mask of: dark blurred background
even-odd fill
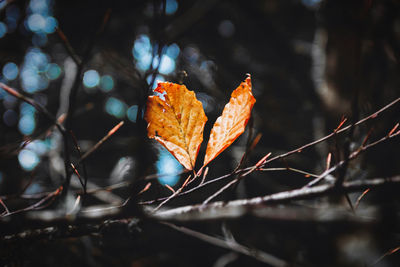
[[[216,177],[233,171],[245,151],[250,132],[253,137],[261,132],[262,138],[247,160],[247,164],[253,164],[270,151],[276,155],[310,142],[332,132],[345,116],[350,123],[370,114],[399,96],[400,24],[400,2],[395,0],[288,0],[220,1],[216,0],[190,1],[171,0],[137,1],[110,1],[2,0],[0,4],[0,81],[30,96],[58,117],[67,111],[70,92],[78,72],[79,84],[71,128],[82,150],[86,151],[105,135],[118,121],[125,120],[124,126],[85,161],[91,188],[129,181],[151,174],[170,174],[152,185],[151,189],[143,195],[144,201],[171,194],[162,184],[181,185],[179,173],[183,169],[168,152],[146,137],[145,124],[142,117],[145,100],[158,81],[183,82],[203,104],[208,120],[205,130],[205,141],[216,118],[220,115],[232,92],[245,78],[247,73],[251,74],[256,104],[247,131],[209,166],[209,177]],[[373,192],[364,205],[381,210],[378,224],[322,223],[310,221],[265,220],[247,217],[225,222],[217,221],[191,224],[193,228],[215,235],[221,235],[221,225],[228,225],[234,236],[243,244],[266,251],[290,262],[305,266],[368,266],[389,250],[400,245],[399,218],[399,194],[394,192]],[[20,266],[111,266],[255,266],[260,263],[250,258],[212,246],[152,223],[142,226],[141,231],[128,236],[118,231],[79,238],[47,240],[17,245],[7,259]],[[0,90],[0,196],[22,192],[33,194],[53,190],[63,183],[64,169],[62,137],[43,116],[32,107]],[[346,179],[365,179],[399,175],[399,143],[396,139],[368,152],[350,164]],[[252,174],[233,190],[220,196],[220,200],[254,197],[299,187],[307,183],[311,178],[287,172],[269,172]],[[292,167],[316,173],[324,171],[327,154],[333,152],[333,162],[339,161],[345,138],[339,137],[275,164],[270,167]],[[399,106],[378,119],[355,130],[350,144],[356,149],[372,127],[371,141],[387,134],[399,119]],[[171,202],[171,206],[200,203],[215,191],[216,186]],[[89,197],[89,204],[119,204],[128,192],[118,190],[112,193],[113,198]],[[324,199],[298,204],[318,209],[341,205],[348,208],[342,199]],[[57,31],[57,27],[63,32],[74,51],[85,62],[81,71]],[[392,254],[379,262],[376,266],[398,266],[400,257]],[[72,206],[76,191],[80,190],[79,182],[73,176],[69,199]],[[76,161],[79,155],[71,144],[72,159]],[[198,162],[202,161],[206,144],[201,149]],[[25,203],[8,202],[17,208]],[[351,194],[350,199],[355,201],[360,194]]]

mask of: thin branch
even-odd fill
[[[65,133],[65,131],[64,127],[60,124],[58,122],[55,116],[50,113],[46,108],[37,102],[33,99],[26,96],[22,94],[16,90],[3,83],[0,82],[0,87],[4,90],[9,94],[29,104],[35,108],[38,112],[42,114],[59,129],[61,133]]]
[[[164,221],[190,221],[211,220],[231,218],[237,218],[246,214],[254,214],[257,216],[268,218],[263,210],[266,204],[276,204],[287,203],[296,200],[311,199],[323,196],[353,192],[362,191],[368,188],[372,189],[400,187],[400,176],[396,176],[391,178],[381,178],[365,181],[345,182],[340,190],[333,185],[322,185],[309,188],[303,188],[250,199],[244,199],[227,202],[213,202],[203,207],[200,205],[195,205],[160,211],[153,214],[148,214],[149,218]],[[67,229],[84,229],[91,227],[91,223],[97,223],[112,218],[116,219],[122,216],[137,216],[137,214],[132,214],[122,213],[121,205],[114,207],[110,207],[98,209],[88,208],[78,213],[72,218],[54,211],[41,211],[29,213],[24,220],[24,224],[32,229],[39,229],[17,234],[14,226],[9,229],[6,225],[14,221],[0,221],[0,225],[3,233],[8,233],[8,236],[4,236],[1,240],[7,240],[11,241],[17,239],[25,238],[29,239],[31,234],[38,232],[43,234],[35,240],[42,238],[48,238],[50,234],[47,235],[45,229],[48,227],[66,226],[70,225]],[[78,236],[88,234],[84,230]],[[347,220],[348,215],[344,217],[338,217]],[[89,232],[97,232],[97,228]],[[58,238],[64,235],[57,235]],[[285,219],[290,220],[290,216]],[[304,217],[308,219],[312,217]]]
[[[90,155],[96,150],[107,140],[117,131],[118,131],[120,127],[124,124],[124,121],[121,121],[115,126],[99,141],[81,157],[79,161],[80,163],[82,162]]]
[[[157,206],[152,212],[153,213],[157,211],[158,210],[170,200],[180,193],[186,186],[188,183],[191,177],[191,175],[188,176],[188,177],[180,188],[174,192],[166,199]]]
[[[84,195],[86,192],[86,190],[84,182],[83,182],[81,177],[78,171],[72,162],[71,164],[70,164],[79,181],[81,185],[84,190]]]
[[[264,165],[269,163],[273,161],[279,160],[300,152],[313,146],[329,139],[341,133],[350,129],[351,125],[339,129],[335,129],[335,131],[328,135],[312,142],[297,148],[290,151],[276,156],[269,159],[265,161]],[[189,194],[202,188],[220,181],[227,179],[231,177],[245,172],[251,170],[252,167],[247,167],[249,168],[240,169],[228,174],[212,179],[186,191],[182,192],[175,197],[180,197],[184,195]],[[354,124],[356,126],[376,118],[383,112],[387,110],[395,105],[400,102],[400,98],[398,98],[393,101],[377,111],[364,118],[360,120]],[[321,181],[329,174],[338,167],[333,167],[334,169],[331,168],[319,176],[318,180],[314,180],[307,186],[311,186]],[[165,197],[153,200],[141,202],[140,204],[151,204],[157,202],[162,201],[166,199]],[[385,141],[388,138],[382,138],[385,140],[380,140],[372,144],[372,146],[376,145],[381,142]],[[363,151],[371,147],[371,144],[362,146]],[[399,133],[399,132],[396,133],[389,136],[389,137],[393,137]],[[264,166],[260,166],[259,170],[264,170]]]
[[[294,168],[290,167],[286,167],[284,168],[259,168],[258,171],[268,172],[279,171],[290,171],[296,173],[302,174],[306,177],[314,177],[316,178],[320,176],[316,174],[314,174],[309,172]]]
[[[43,239],[49,239],[49,237],[54,238],[54,237],[61,238],[79,237],[92,234],[94,233],[98,233],[108,228],[112,229],[116,225],[126,225],[128,231],[135,226],[134,221],[136,219],[119,219],[117,220],[106,220],[99,223],[92,224],[74,225],[70,225],[65,228],[66,224],[62,223],[58,225],[49,226],[41,229],[31,230],[27,230],[17,234],[7,235],[0,239],[2,242],[0,244],[6,245],[14,242],[23,241],[28,241],[32,240],[35,241]]]
[[[202,179],[200,183],[200,185],[204,183],[209,170],[209,167],[206,167],[204,170],[203,174],[202,175]]]
[[[0,217],[4,217],[12,215],[17,214],[24,212],[33,210],[37,210],[45,208],[52,204],[56,197],[62,192],[63,188],[61,185],[58,189],[53,192],[52,192],[39,201],[32,205],[25,208],[9,212],[1,216]]]
[[[249,199],[242,199],[225,202],[215,202],[204,205],[201,204],[185,206],[181,207],[157,212],[152,216],[160,220],[176,220],[183,221],[194,220],[194,221],[211,219],[235,217],[243,216],[243,215],[261,207],[264,205],[275,204],[282,204],[298,200],[314,199],[319,197],[331,195],[362,191],[368,188],[374,189],[391,187],[395,186],[400,187],[400,176],[396,176],[389,178],[377,178],[372,180],[347,182],[343,183],[341,189],[334,185],[321,185],[309,188],[305,187],[297,189]]]
[[[85,198],[87,191],[87,186],[88,178],[86,166],[85,162],[81,162],[83,173],[84,181],[82,185],[83,189],[83,198]],[[73,132],[71,130],[70,132],[71,136],[75,147],[78,152],[80,159],[82,156],[82,152],[77,140]],[[79,176],[79,172],[73,167],[76,170],[74,170],[77,174],[81,182],[81,180]],[[71,164],[72,166],[72,163]]]
[[[395,253],[400,250],[400,246],[397,247],[393,249],[391,249],[384,254],[380,257],[373,263],[370,265],[368,266],[375,266],[377,264],[387,256],[391,255]]]
[[[357,199],[355,204],[354,209],[357,209],[362,199],[370,190],[370,188],[367,189],[363,192],[362,193]]]
[[[0,199],[0,203],[1,205],[4,209],[5,214],[9,214],[11,212],[9,210],[1,198]]]
[[[330,174],[343,166],[347,162],[356,158],[360,153],[364,152],[369,149],[390,139],[400,135],[400,131],[396,132],[386,136],[378,140],[367,145],[362,146],[358,149],[357,150],[352,152],[348,158],[339,162],[335,165],[329,169],[325,171],[320,175],[316,178],[307,184],[305,187],[310,187],[315,185],[322,181],[324,178]],[[335,185],[339,186],[338,184]]]
[[[75,51],[71,45],[68,39],[65,35],[63,31],[58,27],[57,26],[56,31],[64,46],[64,47],[75,63],[76,65],[80,65],[82,64],[82,60],[79,56]]]
[[[283,260],[278,258],[277,257],[262,251],[255,249],[251,249],[245,246],[240,244],[233,240],[227,240],[211,236],[205,234],[185,227],[179,226],[169,223],[164,222],[161,223],[175,230],[198,239],[216,246],[231,250],[253,258],[264,263],[277,267],[282,267],[289,266],[289,264]]]
[[[68,149],[68,138],[66,129],[59,122],[56,117],[51,114],[46,108],[32,99],[20,93],[14,89],[2,83],[0,83],[0,87],[3,88],[6,92],[23,101],[33,106],[38,112],[42,114],[58,128],[63,137],[64,151],[64,161],[65,179],[69,182],[70,174],[69,168],[70,164],[70,159]]]
[[[230,187],[238,182],[244,177],[251,173],[257,169],[262,165],[264,164],[266,160],[271,154],[272,153],[269,153],[266,155],[256,164],[249,170],[246,172],[241,174],[235,179],[230,182],[221,188],[216,192],[205,200],[203,203],[203,205],[205,205],[211,201],[213,199],[224,192],[225,191]]]
[[[267,160],[265,164],[267,164],[273,161],[283,158],[287,157],[294,154],[299,153],[313,146],[329,139],[333,137],[337,134],[343,133],[351,128],[353,124],[351,124],[337,131],[335,131],[328,135],[312,142],[297,148],[285,153],[271,158],[271,159]],[[383,112],[400,102],[400,97],[399,97],[374,113],[360,120],[353,125],[357,126],[364,123],[368,121],[376,118]]]
[[[65,123],[67,131],[71,130],[73,116],[75,112],[77,95],[79,89],[81,85],[81,79],[83,72],[85,64],[89,61],[91,53],[96,41],[101,34],[104,30],[110,16],[111,9],[108,9],[105,13],[102,21],[100,26],[98,30],[90,40],[88,45],[80,61],[75,61],[79,63],[77,66],[77,71],[70,92],[69,97],[68,108],[66,118],[66,123]],[[64,164],[66,167],[66,175],[63,187],[64,187],[63,194],[65,196],[69,189],[71,176],[72,174],[67,167],[71,161],[70,162],[69,145],[69,141],[67,137],[68,136],[64,136]],[[71,46],[71,50],[67,50],[72,58],[76,58],[76,54]],[[68,38],[63,34],[65,38],[66,42],[63,44],[68,44]]]

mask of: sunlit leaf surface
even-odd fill
[[[232,92],[230,101],[224,108],[222,115],[217,119],[211,131],[203,166],[205,166],[235,141],[244,131],[251,114],[252,107],[256,101],[252,94],[251,78],[249,77],[243,82]]]
[[[203,131],[207,118],[204,112],[201,102],[197,100],[194,92],[187,89],[184,85],[180,85],[168,82],[161,82],[154,91],[160,95],[151,96],[148,98],[145,118],[148,123],[147,129],[149,138],[153,138],[160,142],[186,169],[193,170],[198,152],[203,139]]]

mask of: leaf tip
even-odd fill
[[[250,88],[252,87],[251,80],[251,75],[252,74],[248,73],[247,72],[245,81]]]

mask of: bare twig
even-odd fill
[[[148,190],[151,186],[152,185],[151,182],[148,182],[145,186],[138,194],[139,195],[140,195]]]
[[[60,195],[61,191],[62,193],[63,188],[61,185],[58,189],[53,192],[50,193],[42,199],[34,204],[25,208],[9,212],[1,216],[2,217],[4,217],[20,213],[32,210],[36,210],[45,208],[52,204],[52,203],[55,199],[56,196]]]
[[[294,154],[299,153],[313,146],[329,139],[333,137],[337,134],[343,133],[344,132],[348,130],[353,126],[349,125],[337,131],[335,131],[330,134],[319,139],[302,146],[285,153],[277,156],[273,157],[265,162],[265,164],[267,164],[273,161],[275,161],[279,159],[288,157],[289,156]],[[388,104],[372,114],[360,120],[353,125],[357,126],[364,123],[368,121],[376,118],[383,112],[387,110],[395,105],[400,102],[400,98],[398,98]]]
[[[165,184],[164,186],[173,193],[177,192],[173,189],[173,187],[169,186],[171,185]]]
[[[316,178],[307,184],[305,187],[309,187],[313,186],[317,184],[321,181],[328,175],[340,168],[348,161],[355,159],[360,153],[364,152],[370,148],[382,143],[390,139],[400,135],[400,131],[397,132],[386,136],[378,140],[367,145],[362,146],[358,149],[357,150],[352,152],[346,160],[343,160],[339,162],[335,165],[329,169],[325,171],[320,175]]]
[[[397,247],[393,249],[391,249],[384,254],[380,257],[373,263],[370,265],[368,266],[374,266],[376,265],[384,258],[395,253],[400,250],[400,246]]]
[[[40,113],[44,115],[51,122],[57,126],[61,133],[65,133],[65,131],[64,127],[60,124],[58,122],[55,116],[54,116],[43,106],[31,98],[28,97],[22,94],[16,90],[3,83],[0,83],[0,87],[4,90],[9,94],[31,105]]]
[[[191,176],[189,174],[189,176],[185,181],[181,187],[177,190],[166,199],[157,206],[152,212],[153,213],[157,211],[158,210],[170,200],[180,193],[186,186],[187,185],[189,180],[190,180]]]
[[[83,161],[81,164],[82,165],[83,173],[84,180],[82,185],[83,189],[83,197],[85,198],[87,191],[87,187],[88,177],[87,172],[86,165]],[[82,156],[82,152],[79,145],[77,140],[73,132],[71,130],[70,133],[75,147],[78,152],[80,159]],[[74,171],[76,172],[81,183],[81,181],[80,176],[78,170],[73,166]],[[73,165],[72,162],[71,165]]]
[[[249,144],[242,156],[242,157],[239,163],[235,169],[234,172],[241,168],[248,157],[248,156],[254,149],[260,140],[262,136],[262,135],[260,132],[252,141],[250,144],[251,137],[249,133],[249,139],[247,143]]]
[[[329,153],[326,160],[326,169],[327,171],[330,167],[331,163],[331,155],[333,154]]]
[[[81,177],[78,171],[72,162],[71,164],[70,164],[79,181],[81,185],[84,190],[84,195],[86,192],[86,190],[84,182],[83,182]]]
[[[321,185],[309,188],[304,187],[299,189],[281,192],[269,195],[247,199],[242,199],[225,202],[215,202],[204,205],[201,204],[185,206],[181,207],[157,212],[152,216],[160,220],[177,220],[181,221],[192,220],[202,220],[243,216],[245,214],[269,204],[284,204],[292,201],[318,198],[318,197],[331,195],[362,191],[368,188],[374,189],[391,187],[396,186],[400,187],[400,176],[395,176],[390,178],[377,178],[372,180],[347,182],[345,182],[340,189],[334,185]]]
[[[268,172],[281,171],[290,171],[296,173],[302,174],[306,177],[314,177],[316,178],[320,176],[309,172],[294,168],[290,167],[286,167],[284,168],[259,168],[258,171]]]
[[[269,153],[266,155],[249,170],[246,172],[241,174],[235,179],[230,182],[224,186],[212,195],[206,199],[203,203],[203,205],[205,205],[210,202],[210,201],[216,197],[221,194],[230,187],[238,182],[242,177],[246,176],[257,169],[262,165],[263,165],[266,160],[271,154],[272,153]]]
[[[99,141],[81,157],[79,162],[81,163],[82,162],[97,149],[108,139],[117,131],[118,131],[120,127],[124,124],[124,121],[121,121],[115,126]]]
[[[66,116],[66,121],[65,126],[68,132],[71,130],[72,121],[76,106],[76,102],[78,90],[81,85],[81,79],[83,72],[85,64],[89,61],[91,52],[94,46],[97,39],[101,34],[104,30],[110,16],[111,9],[108,9],[103,17],[101,24],[94,36],[90,40],[88,45],[81,59],[82,60],[77,60],[76,54],[72,48],[68,49],[68,44],[70,47],[67,37],[63,34],[61,30],[58,31],[60,36],[64,43],[70,56],[74,59],[77,64],[77,70],[69,96],[68,108]],[[64,143],[64,165],[68,167],[70,162],[69,147],[69,141],[66,135],[63,139]],[[69,189],[70,181],[72,173],[66,167],[66,175],[63,187],[64,187],[63,194],[65,196]]]
[[[350,125],[340,129],[338,128],[330,134],[326,136],[302,146],[285,153],[276,156],[269,159],[265,161],[264,165],[274,161],[279,160],[300,152],[313,146],[329,139],[337,135],[350,129],[352,125]],[[212,179],[186,191],[180,193],[176,197],[182,196],[193,192],[207,186],[245,172],[251,169],[253,167],[247,167],[249,168],[239,169],[234,172]],[[383,112],[387,110],[395,105],[400,102],[400,98],[398,98],[393,101],[377,111],[364,118],[360,120],[354,124],[356,126],[376,118]],[[326,176],[336,170],[337,166],[332,168],[331,168],[320,175],[306,186],[312,186],[318,183],[323,180]],[[153,200],[149,201],[141,202],[141,204],[150,204],[161,201],[165,200],[167,198],[160,198]],[[382,138],[382,139],[372,144],[372,146],[376,145],[381,142],[385,141],[388,138]],[[371,147],[371,144],[367,145],[363,144],[362,149],[363,151]],[[264,170],[263,165],[259,167],[259,170]],[[393,137],[399,133],[398,131],[397,133],[391,135],[389,136]],[[343,164],[339,162],[337,165]],[[342,125],[339,126],[342,127]]]
[[[357,209],[360,203],[360,202],[365,195],[370,191],[370,188],[367,189],[363,192],[362,193],[357,199],[355,204],[354,209]]]
[[[0,203],[1,205],[4,209],[5,214],[9,214],[11,212],[9,210],[1,198],[0,199]]]
[[[209,167],[206,167],[203,173],[201,183],[200,181],[200,185],[204,183],[209,170]]]
[[[82,62],[81,58],[77,54],[71,45],[68,39],[65,35],[63,31],[58,27],[57,26],[56,31],[64,46],[68,53],[71,57],[77,66],[82,64]]]
[[[108,220],[102,221],[99,223],[93,224],[69,225],[66,229],[65,226],[68,225],[64,222],[59,222],[61,223],[55,225],[33,230],[28,230],[15,234],[5,236],[0,239],[3,243],[0,244],[9,244],[13,242],[34,240],[47,239],[50,237],[55,238],[53,237],[61,238],[78,237],[94,233],[98,233],[105,229],[114,227],[114,225],[119,225],[124,224],[130,226],[135,219],[121,219],[117,220]],[[63,227],[56,227],[59,225]]]
[[[201,205],[194,205],[159,211],[151,215],[151,218],[163,221],[185,221],[190,220],[195,221],[213,219],[236,218],[257,211],[261,211],[253,214],[257,216],[265,217],[265,212],[259,209],[264,209],[266,204],[276,204],[285,203],[296,200],[309,199],[330,195],[337,193],[362,191],[368,188],[375,189],[400,186],[400,176],[396,176],[391,178],[378,178],[371,180],[365,181],[345,182],[340,192],[334,185],[322,185],[310,188],[303,188],[250,199],[244,199],[227,202],[214,202],[208,204],[201,209]],[[86,212],[80,211],[73,219],[62,214],[55,212],[52,214],[40,212],[29,213],[30,215],[23,222],[34,229],[40,228],[44,230],[47,227],[53,227],[59,225],[71,225],[71,229],[79,229],[79,225],[85,229],[89,226],[85,223],[96,222],[113,218],[117,218],[123,215],[127,217],[126,213],[121,213],[123,204],[119,206],[99,209],[88,208]],[[9,240],[21,238],[20,234],[15,234],[14,226],[10,229],[6,228],[6,221],[0,221],[3,232],[12,236],[4,237]],[[36,203],[41,207],[32,207],[31,211],[44,206],[40,206],[45,200],[40,203]],[[38,237],[38,239],[50,236],[43,233],[42,237]],[[23,233],[24,238],[29,238],[28,233]],[[87,234],[86,232],[82,232],[77,236]],[[99,229],[91,231],[95,233]],[[286,218],[290,221],[290,216]],[[51,198],[50,194],[47,199]],[[60,237],[64,235],[56,235]]]
[[[69,180],[70,173],[69,171],[70,161],[68,149],[68,138],[66,129],[60,124],[56,117],[51,114],[46,108],[32,99],[20,93],[14,89],[2,83],[0,83],[0,87],[4,89],[6,92],[23,101],[33,106],[38,112],[42,114],[57,127],[61,134],[62,134],[64,143],[64,158],[65,180]]]
[[[396,131],[399,126],[399,123],[397,123],[390,131],[388,134],[388,136],[389,136],[393,135],[395,131]]]
[[[169,223],[164,222],[163,224],[175,230],[198,239],[216,246],[224,248],[246,255],[264,263],[268,264],[272,266],[279,267],[289,266],[289,264],[283,260],[278,258],[277,257],[262,251],[255,249],[251,249],[243,245],[242,245],[231,239],[227,240],[207,235],[203,233],[184,227]]]

